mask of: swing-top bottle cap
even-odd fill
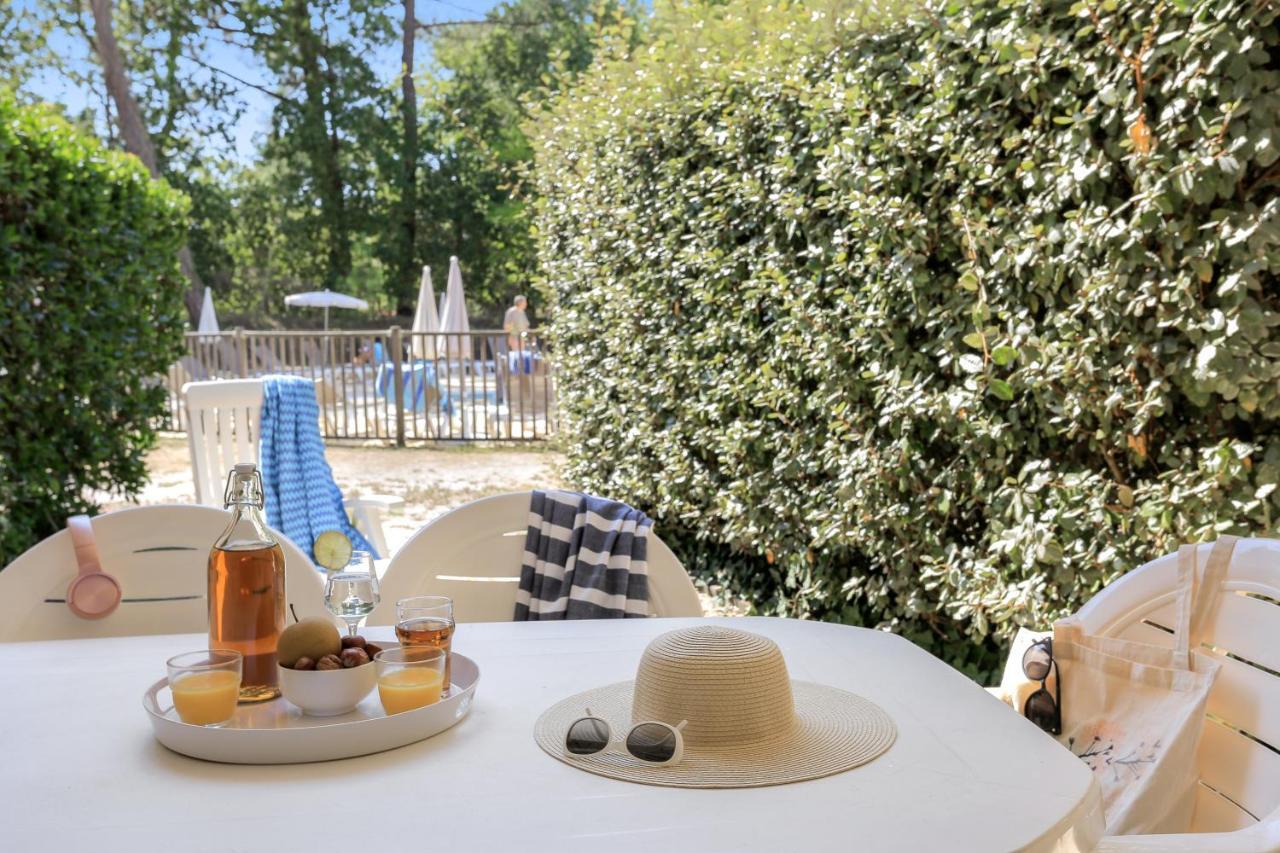
[[[228,474],[224,494],[224,507],[229,509],[234,505],[252,505],[260,509],[264,507],[262,483],[258,467],[254,462],[242,462],[234,464]]]

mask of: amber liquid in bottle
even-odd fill
[[[278,696],[277,651],[279,638],[285,627],[286,610],[284,554],[263,516],[264,499],[260,475],[253,463],[240,463],[235,466],[228,478],[224,504],[233,514],[230,524],[211,550],[208,567],[209,648],[239,651],[243,657],[240,703],[266,702]]]
[[[277,644],[286,622],[284,597],[275,593],[284,584],[284,556],[279,544],[264,548],[228,549],[214,547],[209,562],[210,604],[210,647],[239,651],[244,656],[240,702],[269,701],[279,695],[277,683]]]

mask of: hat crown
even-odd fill
[[[632,721],[660,720],[673,725],[688,721],[682,735],[689,746],[704,748],[761,740],[790,732],[796,719],[790,679],[782,653],[772,640],[749,632],[717,626],[701,626],[665,633],[651,642],[644,652],[637,671],[632,706]]]

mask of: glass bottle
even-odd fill
[[[267,525],[263,513],[263,489],[256,463],[239,463],[229,472],[224,498],[226,508],[233,511],[233,519],[211,550],[208,568],[209,647],[239,651],[243,656],[243,673],[240,694],[240,703],[267,701],[280,695],[277,683],[277,643],[285,624],[285,576],[283,551]]]

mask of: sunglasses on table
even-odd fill
[[[684,720],[675,726],[656,721],[646,721],[635,724],[630,730],[625,740],[626,751],[635,758],[656,765],[667,765],[679,762],[683,755],[684,746],[681,731],[688,723]],[[588,707],[584,715],[569,726],[565,739],[565,750],[567,754],[578,756],[592,755],[604,751],[612,741],[612,729],[606,720],[593,715]]]
[[[1024,653],[1022,663],[1024,675],[1031,680],[1040,682],[1040,687],[1028,696],[1023,707],[1023,715],[1049,734],[1061,735],[1062,727],[1060,692],[1060,670],[1054,657],[1051,637],[1034,642]],[[1054,695],[1050,694],[1047,688],[1047,681],[1051,673],[1056,675]]]

